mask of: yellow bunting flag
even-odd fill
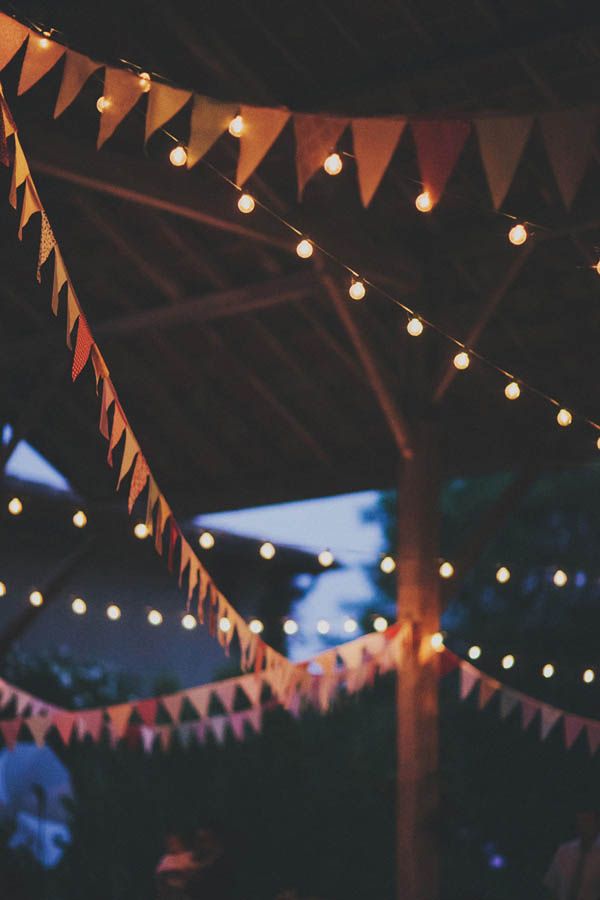
[[[152,134],[177,114],[189,100],[192,95],[191,91],[186,91],[153,81],[148,97],[145,132],[145,141],[148,141]]]
[[[60,116],[70,104],[74,101],[88,79],[96,71],[101,68],[101,64],[81,54],[67,49],[61,83],[54,112],[54,118]]]
[[[208,151],[219,137],[226,131],[231,120],[237,113],[238,105],[230,103],[223,103],[201,95],[194,95],[191,120],[189,144],[187,149],[188,155],[187,164],[189,169],[195,165]]]
[[[240,139],[240,151],[237,170],[237,185],[243,185],[261,162],[266,154],[281,132],[290,117],[290,113],[286,110],[246,106],[241,106],[241,113],[243,124],[243,129]]]
[[[25,187],[22,206],[20,222],[18,232],[19,240],[22,240],[23,230],[34,213],[41,213],[42,209],[41,203],[33,182],[30,178],[26,178]]]
[[[13,208],[17,209],[17,190],[26,180],[30,174],[28,163],[23,152],[21,143],[17,135],[15,135],[15,154],[9,196],[9,200]]]
[[[99,149],[110,138],[118,126],[139,100],[143,92],[143,88],[140,78],[135,74],[126,70],[107,67],[105,77],[103,97],[106,105],[100,115],[100,125],[97,144]]]
[[[126,423],[119,404],[115,403],[111,434],[109,443],[108,456],[108,462],[112,467],[113,461],[113,452],[120,440],[126,427]]]
[[[356,160],[358,179],[362,203],[365,207],[369,205],[380,183],[391,160],[406,125],[406,119],[382,119],[361,118],[352,120],[353,143]]]
[[[53,286],[51,306],[53,314],[56,316],[58,313],[58,309],[60,292],[67,281],[67,275],[63,260],[58,246],[56,246],[54,256],[54,269]]]
[[[45,75],[61,58],[65,54],[66,47],[41,35],[30,33],[18,87],[18,95],[25,93]]]
[[[126,426],[125,437],[125,444],[121,464],[117,486],[117,490],[119,490],[123,479],[129,472],[136,456],[139,451],[139,445],[130,427]]]

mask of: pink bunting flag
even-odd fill
[[[211,693],[211,688],[205,685],[190,689],[185,692],[188,700],[200,716],[203,718],[207,716]]]
[[[252,674],[250,675],[244,676],[239,680],[239,684],[252,706],[259,705],[263,687],[262,680],[259,675]]]
[[[92,709],[81,712],[77,716],[77,730],[80,737],[83,738],[88,734],[94,743],[99,741],[104,725],[104,714],[102,710],[98,709]]]
[[[564,722],[565,744],[567,749],[570,749],[576,741],[584,726],[584,719],[578,716],[570,715],[564,715]]]
[[[222,744],[224,742],[228,718],[227,716],[212,716],[206,720],[206,725],[212,732],[218,744]]]
[[[460,669],[460,699],[465,700],[470,694],[481,677],[480,671],[468,663],[462,662]]]
[[[259,734],[262,729],[262,708],[259,706],[254,706],[250,709],[244,711],[245,720],[248,722],[255,733]]]
[[[296,162],[298,186],[298,195],[301,199],[306,184],[310,179],[323,165],[328,155],[335,150],[337,142],[349,123],[349,119],[305,114],[294,114],[294,130],[296,142]]]
[[[531,698],[524,696],[521,698],[522,722],[522,729],[527,731],[540,707],[539,703]]]
[[[22,66],[18,89],[18,95],[25,93],[56,65],[67,49],[62,45],[41,35],[30,33],[24,60]]]
[[[53,723],[59,734],[64,745],[68,747],[75,723],[75,718],[74,714],[67,712],[60,712],[53,717]]]
[[[100,114],[100,125],[97,144],[98,150],[111,137],[121,122],[136,104],[143,93],[143,84],[138,75],[126,70],[106,67],[103,96],[105,100],[105,107]]]
[[[142,726],[140,730],[140,734],[143,748],[145,753],[151,753],[155,742],[157,732],[154,727]]]
[[[239,741],[243,741],[244,737],[245,719],[245,712],[239,711],[231,714],[229,718],[229,721],[233,735]]]
[[[83,55],[67,49],[61,83],[54,112],[54,118],[60,116],[70,104],[74,101],[86,82],[92,74],[100,68],[101,64]]]
[[[0,729],[7,748],[12,751],[16,744],[23,720],[18,718],[0,721]]]
[[[360,118],[352,120],[353,143],[361,198],[363,204],[366,208],[370,203],[386,171],[406,125],[407,119],[383,119]]]
[[[541,716],[541,722],[540,735],[542,740],[545,740],[549,734],[561,717],[561,711],[546,704],[542,704],[540,708]]]
[[[411,127],[415,141],[419,166],[424,187],[434,205],[438,202],[443,193],[447,182],[456,164],[470,132],[470,123],[462,120],[442,120],[436,121],[420,120],[412,123]]]
[[[214,692],[219,699],[227,713],[232,713],[235,698],[238,686],[238,679],[230,679],[215,685]]]
[[[586,729],[590,752],[592,756],[595,754],[600,746],[600,723],[591,721],[586,723]]]
[[[495,694],[497,693],[501,686],[499,682],[493,679],[486,677],[482,677],[480,683],[478,705],[479,709],[484,709],[489,703]]]
[[[237,184],[241,186],[245,183],[262,161],[264,157],[283,129],[291,114],[286,110],[246,106],[241,106],[241,115],[244,123],[240,141],[240,150],[237,171]]]

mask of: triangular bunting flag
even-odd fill
[[[15,707],[17,716],[21,716],[31,704],[32,697],[27,693],[18,689],[14,691]]]
[[[482,677],[480,683],[478,705],[479,709],[484,709],[489,703],[493,697],[501,687],[500,683],[493,679],[485,677]]]
[[[355,669],[362,665],[363,659],[363,643],[358,639],[357,641],[352,641],[347,644],[340,646],[337,651],[347,669]],[[327,658],[325,654],[321,654],[319,658],[321,662],[325,657],[325,664],[323,670],[327,675]],[[335,651],[333,654],[333,661],[335,665]]]
[[[82,313],[79,318],[78,328],[75,348],[72,366],[72,380],[75,381],[87,363],[90,355],[93,339],[85,316]]]
[[[500,715],[502,719],[506,719],[518,704],[520,695],[508,688],[502,688],[500,692]]]
[[[586,728],[591,756],[595,754],[600,746],[600,723],[592,722],[587,722]]]
[[[37,747],[40,747],[44,745],[47,732],[52,724],[52,721],[46,716],[32,716],[26,720],[26,724]]]
[[[457,162],[470,131],[470,123],[462,120],[447,120],[433,121],[422,120],[411,123],[423,185],[434,205],[439,201],[447,182]]]
[[[42,78],[60,59],[67,49],[62,45],[43,36],[30,33],[22,68],[18,88],[18,95],[23,94]]]
[[[111,434],[109,444],[107,460],[109,465],[113,466],[113,452],[122,437],[126,427],[126,423],[119,403],[115,403],[114,411]]]
[[[564,722],[565,744],[567,749],[571,748],[577,739],[583,728],[584,723],[584,719],[578,716],[568,715],[564,715]]]
[[[229,103],[223,103],[201,95],[194,95],[190,129],[190,136],[187,151],[188,155],[187,162],[188,168],[194,166],[208,151],[219,137],[226,131],[231,120],[237,113],[238,105]]]
[[[540,707],[540,704],[536,701],[528,697],[521,697],[522,717],[522,726],[523,730],[527,730],[534,718]]]
[[[480,671],[466,662],[462,662],[460,668],[460,699],[465,700],[469,695],[481,677]]]
[[[116,740],[120,739],[123,735],[129,723],[132,710],[132,704],[127,703],[109,707],[107,709],[112,728],[113,735]]]
[[[225,710],[230,714],[233,710],[233,706],[238,684],[237,679],[229,679],[216,685],[215,684],[214,692],[222,703]]]
[[[25,184],[25,188],[22,205],[20,222],[18,232],[19,240],[22,240],[23,230],[29,221],[32,215],[36,213],[41,213],[42,209],[41,202],[31,178],[27,178]]]
[[[129,472],[133,464],[135,457],[139,451],[139,446],[131,429],[126,426],[125,437],[125,442],[117,486],[117,491],[119,490],[123,479]]]
[[[106,378],[103,383],[103,387],[99,426],[100,433],[108,440],[109,438],[109,431],[108,412],[112,404],[115,400],[115,393],[112,384],[108,378]]]
[[[142,700],[135,703],[135,708],[140,717],[145,725],[154,725],[156,720],[156,716],[158,705],[156,698],[147,698],[149,699]]]
[[[245,712],[234,712],[229,716],[229,721],[234,737],[239,741],[243,741],[244,737],[245,716]]]
[[[153,81],[148,96],[145,131],[145,142],[149,139],[153,133],[177,114],[192,96],[191,91],[186,91]]]
[[[504,117],[495,116],[474,120],[483,164],[495,210],[501,206],[509,189],[530,134],[533,123],[533,116]]]
[[[51,306],[53,314],[56,316],[58,313],[59,299],[60,292],[62,288],[67,281],[67,274],[59,248],[56,245],[54,255],[54,267],[53,286]]]
[[[406,125],[406,119],[382,119],[360,118],[352,120],[353,143],[356,162],[359,186],[362,203],[365,207],[369,205],[383,177]]]
[[[66,344],[70,350],[72,347],[71,336],[76,322],[81,314],[81,310],[74,290],[70,281],[67,282],[67,308],[66,331]]]
[[[206,724],[211,730],[218,744],[223,744],[225,737],[226,728],[228,721],[228,716],[212,716],[206,720]]]
[[[157,728],[159,737],[161,749],[166,753],[170,748],[173,731],[172,726],[168,725],[162,725]]]
[[[104,725],[104,711],[97,709],[92,709],[78,714],[77,718],[78,722],[78,732],[81,738],[88,734],[94,742],[98,742]]]
[[[75,723],[75,718],[73,714],[68,712],[57,713],[53,718],[53,724],[57,730],[61,738],[64,745],[68,747]]]
[[[83,55],[67,49],[61,83],[54,112],[54,118],[60,116],[64,111],[75,99],[90,76],[102,65]]]
[[[28,164],[22,149],[20,141],[17,135],[15,135],[15,147],[14,160],[11,181],[9,196],[9,200],[13,208],[17,209],[17,189],[29,178],[30,172]]]
[[[149,473],[149,483],[147,499],[145,523],[149,533],[153,533],[153,516],[154,508],[158,501],[159,491],[153,476]]]
[[[576,193],[581,183],[591,156],[598,120],[598,109],[579,110],[574,109],[560,112],[547,113],[540,116],[540,123],[549,159],[565,206],[570,209]]]
[[[211,687],[202,685],[204,686],[193,688],[185,692],[187,699],[202,718],[206,717],[207,715],[211,694]]]
[[[41,214],[41,226],[40,241],[36,274],[37,281],[41,283],[41,270],[52,252],[56,247],[56,241],[45,210],[42,207]]]
[[[296,163],[298,186],[298,195],[301,199],[306,184],[318,169],[322,167],[327,156],[334,150],[341,135],[349,123],[348,119],[297,113],[294,117],[294,129],[296,144]]]
[[[259,706],[253,706],[251,709],[244,711],[245,719],[250,725],[256,734],[260,733],[262,728],[262,708]]]
[[[123,69],[118,69],[107,67],[106,70],[103,95],[107,105],[100,115],[100,125],[97,144],[99,149],[110,138],[118,126],[139,100],[143,92],[143,86],[138,75]]]
[[[244,676],[240,679],[239,684],[249,701],[253,707],[259,704],[261,698],[263,685],[261,677],[253,673],[252,675]]]
[[[157,732],[155,728],[145,726],[141,726],[140,733],[144,752],[148,753],[152,752]]]
[[[542,704],[540,709],[541,715],[541,724],[540,735],[542,740],[545,740],[562,715],[561,711],[546,704]]]
[[[256,169],[283,129],[291,114],[285,110],[246,106],[241,106],[241,113],[244,124],[243,131],[240,138],[240,150],[237,169],[237,185],[243,185]]]
[[[131,514],[136,501],[143,490],[150,474],[148,466],[141,452],[137,456],[132,477],[128,501],[128,511]]]
[[[29,30],[14,19],[0,12],[0,71],[4,68],[15,55],[22,45],[29,34]]]
[[[185,693],[179,693],[161,698],[161,703],[167,711],[172,721],[175,723],[179,722],[182,707],[185,697]]]
[[[16,744],[18,736],[22,723],[22,719],[0,720],[0,730],[4,739],[7,748],[12,751]]]

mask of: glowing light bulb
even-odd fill
[[[560,569],[557,569],[553,576],[553,581],[554,585],[560,588],[564,587],[567,583],[568,579],[567,573]]]
[[[237,138],[240,138],[244,130],[244,121],[242,116],[238,114],[233,118],[231,120],[228,127],[229,134]]]
[[[141,540],[146,539],[149,535],[149,530],[145,523],[140,522],[135,525],[133,530],[135,537]]]
[[[420,336],[423,332],[424,328],[423,324],[420,319],[416,317],[412,317],[409,321],[406,327],[409,334],[414,337]]]
[[[39,46],[43,49],[47,49],[49,47],[50,43],[47,36],[43,35],[45,36],[39,38],[38,41]]]
[[[432,634],[430,639],[431,647],[437,652],[441,652],[444,648],[444,637],[441,632],[437,632]]]
[[[349,294],[350,298],[356,301],[360,301],[365,297],[366,293],[366,289],[364,283],[359,280],[352,283],[349,289]]]
[[[118,621],[121,617],[121,610],[119,606],[115,604],[112,604],[107,607],[106,614],[108,618],[112,621]]]
[[[317,623],[316,629],[319,634],[324,635],[328,634],[330,630],[330,623],[324,619],[320,619]]]
[[[396,564],[394,559],[390,556],[385,556],[380,563],[380,567],[381,571],[385,574],[391,574],[396,568]]]
[[[319,553],[318,557],[318,561],[322,567],[326,568],[331,566],[334,561],[334,557],[330,550],[324,549]]]
[[[44,600],[42,593],[38,590],[35,590],[30,593],[29,597],[29,601],[31,605],[35,607],[39,607],[43,604]]]
[[[259,553],[262,558],[266,560],[272,560],[276,553],[276,549],[271,542],[264,542],[259,549]]]
[[[507,399],[511,400],[515,400],[520,397],[521,391],[519,384],[514,381],[510,381],[506,386],[504,390],[505,395]]]
[[[498,583],[503,584],[507,583],[510,579],[511,575],[510,571],[506,566],[502,566],[497,569],[496,575],[496,579]]]
[[[595,679],[595,673],[593,669],[587,668],[583,673],[582,678],[584,683],[588,684],[592,683]]]
[[[185,165],[187,161],[187,151],[183,146],[179,145],[170,150],[169,159],[172,165],[176,167],[180,167]]]
[[[219,621],[219,629],[224,633],[228,633],[231,629],[231,621],[226,617],[222,617]]]
[[[510,229],[508,234],[509,240],[513,245],[519,246],[525,243],[528,237],[528,233],[527,230],[523,224],[516,224]]]
[[[162,614],[159,610],[155,609],[151,609],[148,613],[147,619],[149,623],[154,626],[158,626],[163,623],[163,618]]]
[[[595,268],[595,269],[598,275],[600,275],[600,260],[596,263]]]
[[[108,110],[111,106],[111,102],[110,98],[104,96],[100,96],[97,101],[96,104],[97,109],[101,114]]]
[[[244,193],[239,197],[238,202],[238,207],[239,211],[245,214],[250,214],[255,208],[255,203],[254,199],[251,195]]]
[[[323,167],[326,173],[332,176],[339,174],[342,170],[343,164],[341,156],[336,152],[332,153],[325,159]]]
[[[542,673],[543,677],[547,679],[552,678],[555,673],[555,668],[553,664],[548,663],[543,666]]]
[[[298,624],[292,619],[287,619],[284,623],[283,628],[284,632],[288,635],[293,635],[297,633],[299,628]]]
[[[558,424],[562,427],[569,427],[572,423],[572,415],[570,411],[564,408],[561,408],[558,413],[556,418]]]
[[[358,624],[356,620],[352,618],[347,618],[344,622],[343,628],[346,633],[351,634],[356,632],[358,628]]]
[[[461,370],[465,370],[469,367],[470,363],[470,357],[466,351],[461,351],[456,354],[453,360],[453,363],[456,369]]]
[[[73,599],[71,606],[72,611],[77,615],[84,615],[87,610],[87,605],[84,599],[78,597]]]
[[[310,241],[306,239],[302,239],[298,244],[296,248],[296,252],[299,257],[303,259],[308,259],[313,255],[314,249],[313,245]]]
[[[443,561],[439,568],[439,573],[442,578],[447,579],[451,578],[454,573],[454,568],[452,564],[448,561]]]
[[[79,510],[72,516],[72,521],[75,527],[80,528],[84,528],[87,524],[87,516],[83,510]]]
[[[255,618],[250,621],[249,627],[252,633],[257,635],[263,632],[264,628],[264,624],[260,620]]]
[[[151,77],[149,73],[145,72],[141,72],[139,75],[140,86],[143,92],[146,93],[150,91],[151,85]]]
[[[11,515],[16,516],[21,514],[23,510],[23,505],[21,500],[17,497],[13,497],[8,504],[8,510]]]
[[[481,646],[474,645],[469,648],[468,653],[468,657],[472,660],[476,660],[480,658],[482,654]]]
[[[430,195],[428,191],[424,191],[418,195],[415,201],[415,205],[418,211],[425,213],[431,211],[433,207],[433,203]]]
[[[0,597],[4,597],[5,596],[7,592],[7,588],[4,582],[0,581]]]
[[[213,535],[209,531],[204,531],[199,537],[198,541],[202,549],[207,550],[212,549],[215,544],[215,539]]]
[[[599,437],[596,442],[596,446],[600,451],[600,437]]]
[[[386,631],[388,626],[388,622],[386,618],[382,616],[378,616],[374,619],[373,626],[374,630],[379,633],[382,633]]]
[[[507,654],[502,658],[501,663],[503,669],[507,670],[512,668],[515,664],[515,657],[511,654]]]
[[[195,617],[192,614],[188,613],[182,617],[181,623],[183,628],[189,631],[195,629],[197,626],[197,622]]]

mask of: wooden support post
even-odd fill
[[[437,657],[431,647],[431,635],[439,630],[440,590],[437,569],[438,545],[439,489],[437,429],[431,422],[417,422],[412,426],[414,457],[403,461],[399,480],[398,507],[399,544],[398,553],[397,616],[407,635],[400,662],[397,688],[397,900],[437,900],[439,875],[438,845],[438,692]]]

